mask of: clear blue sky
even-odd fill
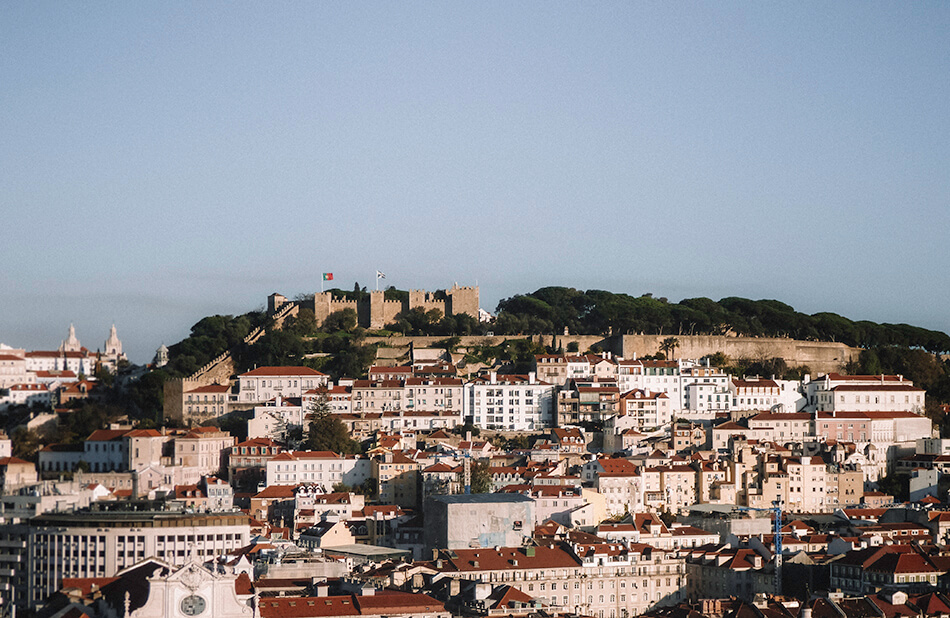
[[[554,284],[680,298],[695,296],[777,298],[804,312],[830,310],[855,319],[902,322],[950,331],[950,4],[941,2],[675,3],[461,2],[457,3],[186,3],[8,2],[0,4],[0,343],[31,349],[54,348],[73,321],[84,346],[100,348],[114,320],[134,362],[147,361],[160,343],[176,343],[201,316],[258,309],[273,290],[291,296],[320,289],[320,272],[333,271],[340,287],[369,286],[378,267],[397,288],[437,288],[478,282],[484,307],[492,311],[500,298]]]

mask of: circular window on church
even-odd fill
[[[201,596],[195,595],[191,595],[184,598],[181,602],[180,607],[183,614],[187,616],[196,616],[202,613],[206,608],[206,602]]]

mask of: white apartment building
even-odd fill
[[[617,515],[642,510],[644,506],[644,481],[639,469],[627,459],[601,458],[587,463],[583,467],[583,477],[585,481],[593,481],[594,487],[604,498],[605,509],[608,515]]]
[[[618,360],[618,384],[622,392],[638,389],[666,393],[672,411],[679,411],[683,406],[683,400],[684,396],[681,375],[683,368],[694,365],[685,361],[663,360]]]
[[[694,381],[684,385],[683,389],[684,397],[684,405],[677,417],[692,421],[709,421],[715,419],[717,413],[727,413],[731,410],[732,395],[728,385],[711,382]]]
[[[818,407],[819,411],[859,411],[864,412],[873,411],[878,412],[901,411],[916,413],[922,413],[925,405],[925,391],[910,384],[881,384],[879,385],[841,385],[833,387],[830,391],[817,391]]]
[[[646,432],[656,430],[668,424],[672,421],[673,406],[668,395],[663,392],[653,392],[639,389],[635,389],[621,394],[618,414],[632,418],[629,427],[641,432]]]
[[[310,410],[314,402],[324,398],[331,413],[338,414],[347,414],[351,412],[352,408],[352,385],[341,385],[330,385],[326,388],[312,389],[304,393],[301,400],[305,410]]]
[[[186,418],[198,420],[214,418],[226,414],[226,409],[228,394],[231,389],[229,385],[213,384],[199,387],[183,393],[183,407],[186,411]]]
[[[686,591],[686,561],[676,554],[642,544],[628,546],[618,542],[588,544],[566,543],[556,546],[501,547],[473,549],[439,550],[433,561],[434,568],[447,577],[470,579],[493,584],[507,584],[561,611],[602,618],[617,618],[640,615],[652,607],[674,604],[684,599]]]
[[[729,394],[729,376],[716,367],[705,365],[687,365],[681,367],[680,372],[682,395],[682,409],[679,415],[683,418],[691,420],[712,420],[717,412],[728,412],[731,406],[731,398]]]
[[[786,460],[787,479],[786,510],[802,512],[821,512],[825,511],[827,481],[826,476],[827,465],[820,457],[800,457]]]
[[[0,349],[0,389],[4,389],[16,384],[28,384],[36,381],[36,377],[34,373],[27,371],[26,361],[23,356],[3,352]]]
[[[264,402],[274,399],[279,396],[286,398],[294,397],[299,398],[309,390],[328,386],[329,379],[327,375],[308,367],[260,367],[238,376],[239,388],[238,401],[243,402]]]
[[[455,378],[419,378],[407,378],[404,383],[406,408],[411,409],[431,411],[448,410],[461,410],[463,401],[463,383],[461,379]]]
[[[925,392],[921,389],[914,387],[913,382],[900,375],[846,375],[831,373],[812,381],[806,377],[803,387],[809,411],[901,411],[920,412],[925,408]]]
[[[281,453],[266,462],[266,482],[268,486],[275,485],[317,484],[323,486],[325,492],[331,492],[334,484],[343,483],[355,488],[372,476],[372,466],[369,459],[356,456],[345,456],[329,451],[294,451]]]
[[[753,438],[766,441],[772,441],[782,444],[790,442],[803,442],[805,438],[813,435],[811,414],[802,412],[794,413],[763,412],[748,419],[750,433]]]
[[[268,412],[280,419],[288,426],[303,427],[307,427],[307,421],[306,417],[309,411],[302,403],[300,399],[288,399],[278,396],[275,400],[269,401],[263,405],[255,406],[254,409],[255,418],[260,414]]]
[[[88,463],[90,472],[109,472],[116,471],[123,472],[128,470],[128,441],[123,437],[129,432],[128,428],[121,430],[96,430],[86,439],[83,445],[83,460]]]
[[[730,383],[733,398],[732,405],[732,410],[770,410],[775,406],[781,403],[782,389],[773,379],[732,379]]]
[[[351,389],[351,408],[354,413],[371,412],[379,412],[404,409],[405,405],[405,390],[401,380],[389,379],[387,380],[355,380]]]
[[[0,411],[10,406],[25,405],[46,408],[50,408],[53,401],[53,394],[49,389],[47,385],[33,382],[35,383],[15,384],[8,387],[6,397],[0,397]]]
[[[28,554],[28,574],[32,608],[40,607],[47,597],[61,588],[63,578],[94,577],[111,577],[118,571],[150,557],[156,557],[176,566],[184,565],[189,559],[208,560],[247,545],[250,538],[249,518],[243,513],[194,514],[171,511],[87,511],[48,513],[32,518],[26,550]]]
[[[533,372],[526,375],[500,375],[492,371],[488,376],[482,376],[466,383],[463,392],[463,412],[465,420],[489,429],[522,430],[534,430],[552,426],[554,414],[554,386],[538,380]]]
[[[45,371],[66,370],[72,371],[77,375],[82,374],[87,377],[94,375],[95,371],[96,354],[84,349],[79,351],[31,351],[25,353],[26,367],[27,371],[35,372],[41,370]]]
[[[216,475],[226,469],[225,458],[231,447],[236,443],[236,439],[227,432],[213,427],[197,427],[190,430],[185,434],[174,438],[174,463],[179,466],[183,466],[196,469],[199,475]]]

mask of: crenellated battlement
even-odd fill
[[[312,310],[318,325],[323,323],[329,315],[335,312],[350,309],[356,312],[359,325],[366,328],[379,329],[394,321],[400,313],[417,308],[427,311],[435,309],[446,315],[468,314],[477,319],[479,307],[479,286],[459,286],[454,283],[452,287],[439,293],[418,289],[410,289],[408,293],[409,301],[386,299],[384,290],[373,290],[368,294],[369,298],[361,301],[347,299],[333,296],[331,292],[315,293],[312,300],[290,301],[285,297],[276,293],[268,297],[268,308],[270,313],[286,311],[289,305]]]

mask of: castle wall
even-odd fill
[[[286,297],[277,293],[275,293],[268,296],[267,308],[268,314],[273,314],[280,310],[288,301]]]
[[[409,290],[409,310],[419,308],[426,312],[434,309],[439,311],[443,316],[450,315],[447,308],[447,301],[435,298],[434,294],[421,290]]]
[[[386,324],[392,323],[399,314],[405,310],[405,303],[398,300],[389,300],[385,299],[385,292],[381,290],[375,290],[370,292],[369,315],[367,322],[361,322],[361,325],[367,325],[371,329],[379,329],[384,328]]]
[[[480,305],[479,302],[479,290],[478,286],[470,287],[472,286],[460,287],[455,283],[452,288],[446,292],[449,299],[447,306],[447,315],[467,314],[478,319]]]
[[[698,358],[721,351],[732,359],[741,358],[759,359],[781,357],[791,366],[807,364],[814,374],[837,371],[851,360],[857,360],[861,350],[841,343],[804,341],[782,338],[735,337],[694,335],[676,335],[679,343],[673,354],[677,358]],[[623,335],[620,353],[626,358],[656,354],[662,342],[669,335]]]
[[[173,419],[177,421],[181,421],[183,417],[183,405],[184,379],[171,379],[164,382],[163,387],[163,417],[166,419]]]
[[[426,311],[437,309],[444,316],[466,313],[477,319],[479,308],[479,288],[454,286],[446,292],[447,300],[436,299],[434,294],[421,290],[409,290],[409,302],[385,299],[385,291],[376,290],[369,292],[369,300],[360,302],[333,298],[330,292],[316,293],[312,301],[300,301],[296,303],[302,308],[312,308],[317,324],[321,325],[331,313],[349,308],[356,312],[359,325],[365,328],[380,329],[393,322],[399,314],[410,309],[420,308]],[[268,308],[271,312],[290,301],[281,301],[281,295],[275,294],[268,298]]]

